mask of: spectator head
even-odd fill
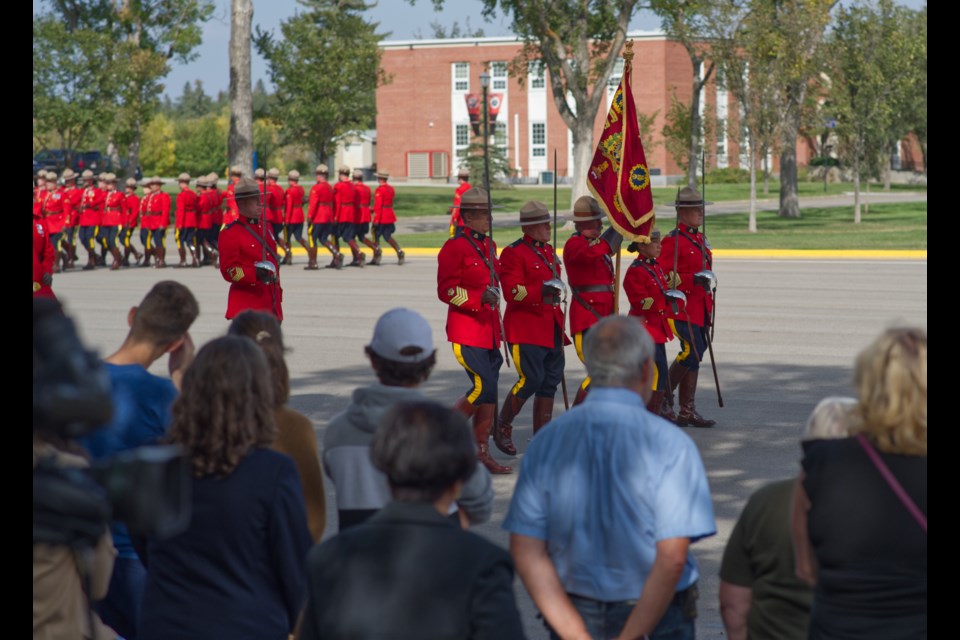
[[[853,397],[831,396],[821,400],[811,413],[806,422],[801,440],[806,441],[824,439],[847,438],[856,428],[856,417],[854,411],[858,401]]]
[[[137,306],[130,309],[128,316],[128,322],[130,329],[127,340],[132,341],[149,343],[165,351],[171,351],[179,346],[185,335],[199,314],[199,307],[196,298],[186,286],[178,282],[166,280],[156,283]]]
[[[228,335],[244,336],[256,342],[266,357],[271,373],[275,407],[283,406],[289,398],[290,390],[289,371],[285,361],[285,354],[287,350],[284,345],[280,324],[275,316],[266,312],[251,310],[245,310],[234,317],[228,329]]]
[[[388,386],[416,387],[428,378],[436,362],[436,351],[430,326],[424,317],[415,311],[404,308],[395,308],[381,315],[376,324],[371,343],[364,348],[381,383]]]
[[[385,415],[373,437],[370,454],[373,465],[386,475],[394,499],[403,502],[434,502],[453,486],[466,480],[476,469],[476,450],[470,430],[460,414],[435,402],[419,401],[398,404]]]
[[[166,440],[184,447],[191,458],[195,476],[228,475],[251,449],[272,444],[277,434],[273,413],[273,395],[267,359],[254,342],[244,337],[227,335],[210,341],[201,348],[184,375],[181,392],[173,406],[173,419]]]
[[[637,318],[630,316],[609,316],[602,319],[590,329],[584,340],[583,349],[586,368],[592,384],[598,387],[636,388],[641,384],[649,394],[652,372],[652,360],[654,353],[654,344],[649,334]]]
[[[854,382],[858,396],[857,414],[862,422],[862,430],[882,451],[910,455],[927,455],[927,332],[920,328],[900,327],[886,330],[859,354],[855,363]]]

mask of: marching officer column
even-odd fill
[[[140,207],[140,197],[136,194],[137,184],[136,179],[131,177],[125,180],[124,198],[122,206],[122,214],[123,224],[121,230],[121,242],[124,248],[123,266],[130,267],[129,257],[132,253],[135,258],[135,264],[139,265],[143,257],[132,243],[133,234],[139,223]]]
[[[109,270],[118,270],[123,260],[117,246],[117,239],[124,222],[124,194],[116,189],[117,183],[117,175],[108,172],[105,176],[106,190],[104,204],[104,211],[101,218],[100,233],[107,250],[114,259]]]
[[[489,453],[489,440],[496,416],[499,373],[503,360],[499,350],[502,338],[499,305],[500,299],[499,280],[500,264],[496,256],[496,246],[490,235],[491,220],[487,191],[474,187],[463,194],[461,209],[464,225],[455,236],[445,242],[438,255],[437,291],[439,300],[447,305],[446,333],[458,363],[463,367],[472,385],[454,404],[454,408],[472,419],[478,459],[493,474],[506,474],[512,472],[512,467],[500,465]]]
[[[308,255],[308,261],[311,253],[309,243],[303,239],[303,232],[304,216],[303,205],[305,194],[303,187],[299,185],[300,177],[299,171],[291,170],[288,174],[288,187],[284,193],[284,237],[289,250],[285,260],[285,264],[292,264],[292,244],[291,235],[305,249]]]
[[[512,439],[512,423],[528,398],[534,397],[533,416],[534,434],[552,418],[554,398],[564,372],[564,345],[571,343],[565,333],[564,313],[561,307],[564,285],[561,279],[562,271],[553,248],[549,243],[551,230],[550,214],[545,204],[530,200],[521,208],[519,221],[524,233],[523,237],[504,249],[501,255],[502,280],[507,304],[504,319],[505,333],[519,378],[505,398],[494,437],[495,445],[506,454],[515,455],[516,449]]]
[[[394,188],[388,184],[389,175],[386,171],[377,172],[378,186],[374,194],[374,209],[373,220],[374,238],[377,245],[382,240],[387,241],[397,254],[399,266],[405,263],[405,254],[393,237],[396,227],[396,216],[393,207],[395,192]],[[379,258],[375,260],[375,264],[380,264]]]
[[[569,310],[569,325],[577,355],[582,363],[584,359],[582,348],[583,340],[588,330],[602,318],[612,314],[614,310],[615,270],[610,256],[616,254],[621,245],[623,237],[611,226],[601,236],[603,213],[597,201],[592,196],[581,196],[574,204],[572,219],[576,230],[564,244],[563,257],[572,294]],[[573,404],[578,405],[585,397],[591,381],[588,375],[580,385]]]
[[[686,306],[669,309],[669,320],[673,333],[681,342],[681,349],[669,369],[670,393],[667,398],[672,411],[672,390],[679,389],[679,407],[677,425],[708,428],[715,425],[716,421],[704,418],[696,411],[695,396],[701,363],[708,345],[706,333],[712,322],[713,299],[707,292],[710,283],[704,281],[703,272],[712,268],[712,253],[704,235],[699,230],[703,220],[705,203],[697,189],[685,187],[679,191],[675,205],[677,213],[677,226],[663,241],[659,263],[667,275],[669,286],[682,292],[686,298]]]

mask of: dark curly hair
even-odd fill
[[[278,436],[273,414],[273,393],[269,368],[264,354],[251,340],[238,336],[224,336],[210,341],[200,349],[184,375],[181,392],[173,406],[173,421],[166,437],[166,442],[182,445],[192,458],[194,476],[227,475],[237,466],[242,458],[254,448],[268,446]]]

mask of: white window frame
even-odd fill
[[[546,157],[546,143],[547,137],[546,122],[530,122],[530,137],[531,157]],[[538,128],[542,130],[542,141],[538,142],[536,141]]]
[[[491,85],[491,90],[505,93],[508,89],[508,75],[507,62],[503,61],[494,61],[490,63]]]
[[[470,79],[469,74],[470,70],[468,62],[454,62],[451,67],[453,91],[456,93],[465,93],[470,91]]]
[[[528,88],[531,90],[545,90],[545,66],[542,61],[538,60],[528,62]]]

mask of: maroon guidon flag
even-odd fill
[[[655,222],[655,217],[649,172],[640,136],[635,104],[630,85],[633,52],[631,40],[626,46],[622,79],[613,98],[587,177],[588,188],[603,209],[611,225],[619,231],[626,239],[643,243],[649,243],[649,233]]]

